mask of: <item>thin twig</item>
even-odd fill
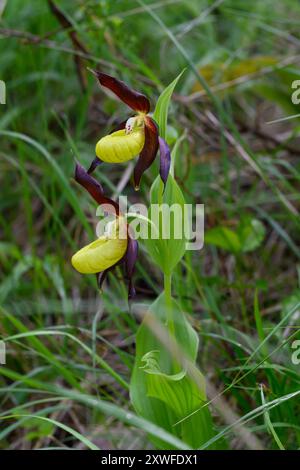
[[[70,38],[75,49],[80,51],[84,53],[88,53],[87,49],[78,37],[77,33],[74,29],[73,25],[61,9],[55,4],[53,0],[48,0],[48,4],[50,9],[53,14],[57,19]],[[85,92],[87,88],[87,82],[86,71],[81,57],[74,54],[74,61],[80,85],[83,92]]]

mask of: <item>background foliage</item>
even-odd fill
[[[173,296],[198,333],[201,346],[197,364],[208,379],[208,397],[219,437],[226,437],[230,448],[299,448],[299,366],[291,362],[293,340],[297,338],[299,321],[299,225],[299,118],[268,124],[269,122],[299,113],[299,107],[291,102],[291,82],[299,78],[299,2],[292,0],[241,1],[237,0],[91,1],[58,2],[73,27],[63,28],[45,1],[27,2],[13,0],[1,3],[0,45],[1,49],[0,78],[7,83],[7,104],[0,107],[1,164],[0,259],[0,334],[7,344],[7,364],[0,367],[0,448],[152,448],[145,431],[180,449],[182,442],[134,414],[129,401],[129,379],[134,366],[135,338],[141,315],[161,291],[162,277],[141,245],[136,281],[138,297],[132,313],[128,312],[126,287],[118,270],[110,276],[104,294],[100,297],[93,277],[76,274],[69,261],[73,252],[93,239],[92,224],[96,225],[95,206],[72,180],[75,157],[87,167],[93,157],[95,142],[128,113],[127,109],[101,91],[86,70],[87,65],[115,74],[152,98],[152,112],[158,95],[186,67],[177,85],[170,105],[167,133],[168,142],[175,144],[175,178],[189,203],[205,203],[207,240],[202,252],[187,252],[175,271]],[[131,173],[124,166],[102,166],[96,175],[112,194],[127,194],[131,202],[150,201],[149,189],[158,171],[155,167],[146,173],[139,195],[127,183]]]

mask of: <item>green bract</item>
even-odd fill
[[[145,242],[147,248],[150,255],[160,268],[164,274],[171,274],[177,264],[185,253],[187,238],[184,233],[185,204],[185,200],[181,190],[177,183],[170,173],[166,186],[164,194],[163,188],[158,176],[152,185],[150,194],[151,208],[148,213],[148,217],[157,230],[158,238],[156,239],[149,237]],[[185,222],[185,228],[187,231],[187,221]],[[151,229],[149,226],[149,234]]]

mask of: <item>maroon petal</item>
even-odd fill
[[[119,207],[117,203],[104,195],[103,189],[100,183],[86,172],[86,170],[78,163],[76,163],[75,176],[75,180],[87,190],[96,202],[100,205],[105,205],[108,207],[105,207],[106,211],[107,212],[119,215]]]
[[[138,252],[138,243],[137,241],[133,239],[128,235],[128,242],[127,249],[125,255],[124,262],[125,260],[126,277],[127,277],[129,281],[128,290],[128,300],[132,299],[135,295],[135,290],[133,285],[132,278],[134,273],[136,260],[137,260]]]
[[[145,142],[134,170],[134,179],[135,189],[139,189],[140,180],[144,171],[150,167],[154,160],[156,156],[158,148],[158,127],[154,120],[147,116],[145,118],[145,128],[144,126],[145,134]]]
[[[160,162],[160,176],[165,186],[167,181],[167,180],[169,173],[171,161],[171,156],[169,147],[165,140],[163,138],[159,137]]]
[[[148,113],[150,109],[150,103],[147,97],[144,95],[129,88],[124,82],[119,80],[114,77],[98,71],[89,69],[98,79],[101,85],[109,89],[116,95],[125,103],[134,110],[139,112]]]

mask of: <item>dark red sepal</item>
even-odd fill
[[[116,78],[104,73],[100,72],[96,70],[89,69],[98,79],[101,85],[109,89],[116,95],[126,104],[135,111],[142,112],[147,114],[150,109],[150,102],[146,96],[130,88],[122,81]]]
[[[88,191],[95,201],[100,205],[105,205],[105,210],[106,212],[118,215],[119,213],[119,206],[116,202],[109,198],[104,195],[104,191],[101,185],[97,180],[87,173],[85,169],[78,163],[76,163],[75,176],[75,180]]]
[[[148,116],[146,116],[144,121],[145,125],[144,129],[145,131],[145,141],[144,146],[140,154],[136,165],[134,169],[134,180],[135,190],[139,189],[140,181],[143,174],[145,170],[149,168],[153,162],[156,156],[158,149],[158,127],[154,120]]]

